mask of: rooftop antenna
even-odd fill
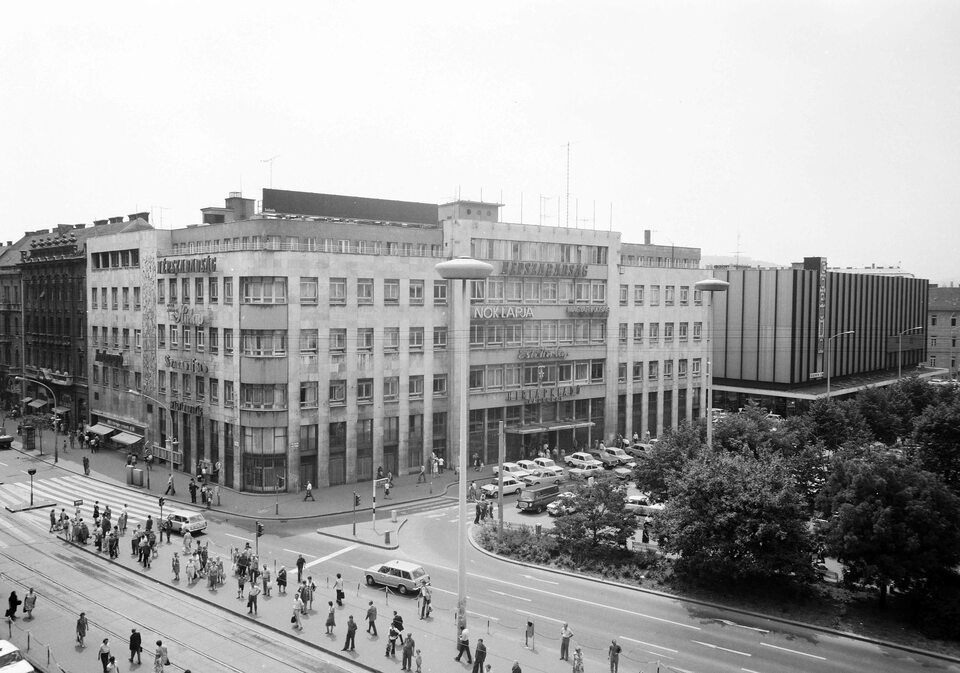
[[[279,158],[280,155],[275,155],[267,159],[262,159],[260,163],[269,163],[270,167],[270,188],[273,189],[273,163],[276,158]]]
[[[159,220],[157,223],[158,228],[163,229],[163,211],[165,210],[172,209],[167,207],[159,206],[151,206],[151,217],[153,217],[152,211],[159,211]]]
[[[566,144],[566,195],[565,227],[569,227],[569,212],[570,190],[570,178],[571,144],[568,140]]]
[[[741,237],[739,230],[738,229],[737,236],[737,247],[735,251],[735,266],[738,267],[740,266],[740,257],[741,251],[740,247]]]

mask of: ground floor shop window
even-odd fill
[[[285,454],[244,454],[242,458],[243,462],[242,477],[242,490],[247,491],[272,492],[277,491],[280,478],[286,476],[286,464],[287,458]]]

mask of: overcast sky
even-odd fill
[[[199,221],[199,208],[221,204],[231,190],[258,199],[271,180],[276,188],[431,202],[465,198],[504,201],[503,220],[610,228],[636,243],[652,228],[655,242],[702,247],[703,255],[741,255],[778,264],[825,255],[831,266],[896,265],[938,283],[960,282],[960,3],[951,0],[571,2],[173,2],[17,3],[0,25],[0,240],[18,239],[24,231],[150,210],[157,225],[179,227]],[[570,209],[565,209],[568,141]]]

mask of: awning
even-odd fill
[[[570,430],[585,427],[592,427],[596,423],[589,421],[556,421],[539,424],[530,424],[519,426],[514,426],[506,427],[504,431],[508,434],[527,435],[553,431]]]
[[[30,407],[37,409],[44,407],[47,403],[46,401],[37,399],[35,399],[28,403]]]
[[[120,432],[120,433],[109,438],[112,441],[117,442],[128,446],[136,443],[144,439],[140,436],[132,433]]]
[[[66,407],[61,406],[57,406],[52,409],[52,412],[56,414],[64,414],[69,413],[70,409]]]
[[[31,397],[23,397],[21,401],[22,404],[27,404],[34,399]]]
[[[98,423],[96,425],[88,427],[87,431],[103,436],[105,436],[115,431],[117,429],[107,426]]]

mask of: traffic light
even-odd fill
[[[262,523],[258,521],[256,523],[256,535],[259,539],[263,534],[264,528]]]
[[[283,476],[278,476],[277,479],[277,489],[282,491],[285,487],[285,477]]]
[[[361,501],[360,496],[355,492],[353,493],[354,499],[354,505],[355,507],[359,507],[361,503]]]
[[[165,499],[164,497],[160,497],[159,500],[159,506],[162,511],[163,506],[164,508],[165,503]]]

